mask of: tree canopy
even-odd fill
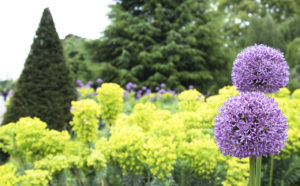
[[[101,68],[98,75],[106,81],[111,81],[119,83],[123,86],[129,81],[153,88],[164,82],[170,88],[180,91],[192,85],[204,92],[216,91],[218,87],[230,82],[230,77],[228,71],[228,63],[232,63],[230,60],[230,53],[223,43],[220,24],[221,20],[218,15],[212,7],[210,1],[202,0],[198,1],[194,0],[163,1],[153,0],[149,1],[133,0],[127,0],[125,1],[118,1],[115,5],[111,6],[112,10],[109,16],[112,22],[104,32],[104,36],[101,39],[88,42],[87,47],[92,60],[100,64]]]

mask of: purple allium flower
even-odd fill
[[[155,87],[155,90],[158,91],[161,89],[159,87]]]
[[[100,84],[104,81],[100,78],[99,78],[95,81]]]
[[[147,90],[147,88],[148,87],[144,86],[143,85],[142,90],[146,91],[144,90]]]
[[[248,47],[239,53],[233,64],[232,77],[232,81],[239,91],[245,92],[256,91],[260,91],[266,93],[270,93],[278,91],[288,83],[289,77],[289,68],[287,62],[285,61],[283,53],[276,49],[261,44]]]
[[[133,83],[132,83],[131,87],[133,88],[137,88],[137,85]]]
[[[129,94],[130,93],[126,90],[127,91],[124,91],[123,95],[125,96]]]
[[[194,89],[194,86],[193,85],[189,85],[188,89],[189,88],[190,89]]]
[[[76,84],[80,87],[83,87],[84,85],[84,83],[80,80],[76,80]]]
[[[82,83],[81,80],[76,80],[76,84],[80,85],[78,84]]]
[[[263,155],[266,156],[269,154],[278,154],[283,147],[287,137],[287,119],[278,107],[278,105],[272,97],[265,98],[263,93],[259,92],[249,92],[229,98],[219,110],[219,112],[215,119],[214,132],[217,144],[223,154],[242,158],[254,156],[258,157]]]
[[[166,92],[166,90],[165,89],[161,89],[157,92],[160,94],[165,94]]]
[[[92,81],[88,81],[86,85],[90,87],[93,83]]]
[[[132,86],[132,83],[130,82],[129,81],[126,85],[126,90],[130,90]]]
[[[145,95],[147,95],[151,94],[151,90],[149,89],[147,89],[145,93]]]
[[[160,86],[162,88],[166,87],[166,84],[165,83],[161,83]]]

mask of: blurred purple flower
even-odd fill
[[[149,89],[147,89],[145,93],[145,95],[147,95],[151,94],[151,90]]]
[[[241,158],[256,156],[257,157],[262,156],[266,156],[269,154],[277,154],[284,148],[284,144],[287,138],[287,129],[288,127],[286,118],[279,108],[277,104],[272,97],[265,98],[263,93],[259,92],[249,92],[229,98],[219,110],[219,112],[215,118],[214,133],[217,144],[221,151],[225,155],[229,155]]]
[[[147,90],[147,88],[148,87],[144,86],[143,85],[142,90]]]
[[[130,90],[132,86],[132,83],[130,82],[129,81],[126,85],[126,90]]]
[[[238,54],[238,55],[234,62],[233,66],[232,75],[231,73],[233,85],[237,86],[237,90],[244,92],[259,91],[266,93],[278,92],[280,88],[284,87],[288,83],[289,77],[289,68],[287,62],[285,61],[283,53],[276,49],[261,44],[248,47]]]
[[[170,89],[168,89],[168,92],[172,94],[172,95],[176,95],[176,92]]]
[[[100,84],[104,81],[100,78],[99,78],[95,81]]]
[[[128,90],[124,91],[123,95],[125,96],[129,94]]]
[[[84,83],[80,80],[76,80],[76,84],[80,87],[84,87]]]
[[[90,86],[94,83],[92,81],[88,81],[86,85],[89,86]]]
[[[160,94],[165,94],[166,92],[166,90],[165,89],[161,89],[157,92]]]
[[[166,87],[166,84],[165,83],[161,83],[160,86],[162,88]]]
[[[188,89],[189,88],[190,89],[194,89],[194,86],[193,85],[189,85]]]
[[[155,87],[155,90],[158,91],[161,89],[159,87]]]

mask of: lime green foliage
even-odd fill
[[[182,111],[194,111],[198,109],[200,105],[204,100],[204,95],[203,95],[195,89],[189,89],[184,91],[178,95],[179,103],[179,109]]]
[[[74,168],[83,168],[87,166],[87,160],[90,154],[90,152],[92,149],[87,144],[83,143],[78,140],[73,140],[68,143],[67,148],[66,148],[64,153],[67,157],[69,165],[69,167]]]
[[[143,145],[145,140],[144,134],[141,128],[136,126],[125,126],[121,127],[113,127],[111,130],[111,136],[108,143],[105,147],[109,149],[109,151],[105,150],[106,155],[111,158],[111,161],[119,163],[121,167],[125,174],[129,172],[133,171],[137,173],[141,173],[144,169],[144,165],[142,163],[143,158],[141,153],[143,149]],[[99,146],[99,142],[96,146],[96,150]]]
[[[295,90],[292,95],[293,96],[290,96],[290,92],[287,88],[283,88],[281,89],[280,89],[279,93],[272,95],[278,103],[280,108],[281,108],[283,113],[284,113],[288,120],[289,128],[287,134],[288,132],[288,139],[283,150],[280,154],[281,155],[274,157],[277,159],[285,159],[290,157],[295,153],[299,153],[300,151],[300,124],[299,126],[300,120],[300,102],[299,89]]]
[[[51,174],[59,172],[65,169],[69,166],[67,157],[63,155],[58,155],[54,156],[52,155],[47,156],[47,157],[35,162],[34,165],[35,168],[38,169],[43,169],[48,170]]]
[[[156,108],[154,104],[147,102],[149,103],[142,104],[144,103],[140,103],[136,105],[135,106],[132,113],[128,118],[128,121],[130,124],[139,126],[144,130],[149,130],[150,126],[152,125],[154,121],[156,116],[155,114]]]
[[[51,178],[51,177],[48,171],[40,170],[26,170],[24,175],[20,177],[21,185],[28,186],[47,186],[49,181]]]
[[[16,176],[17,169],[11,164],[9,163],[5,164],[0,166],[0,185],[7,186],[12,186],[17,185],[17,184],[19,180]]]
[[[89,99],[85,99],[83,100],[77,101],[73,101],[72,104],[72,108],[71,112],[74,116],[72,121],[70,123],[71,126],[73,126],[73,129],[76,135],[77,135],[77,139],[83,142],[93,142],[97,139],[98,133],[98,125],[99,121],[97,118],[100,114],[100,108],[98,104],[93,100]]]
[[[79,87],[81,88],[77,88],[77,90],[80,95],[82,99],[90,97],[93,95],[94,95],[94,89],[93,88]]]
[[[296,89],[293,93],[292,96],[294,99],[300,99],[300,89]]]
[[[248,182],[247,178],[249,177],[249,161],[247,158],[241,159],[240,159],[233,157],[228,157],[226,163],[227,161],[227,169],[226,180],[223,182],[221,183],[225,186],[245,186]]]
[[[10,154],[13,157],[20,157],[25,159],[30,162],[40,159],[48,155],[60,153],[65,149],[66,142],[70,139],[69,133],[65,131],[59,132],[54,130],[50,130],[45,127],[48,125],[37,118],[33,118],[25,117],[27,118],[22,118],[16,123],[11,123],[6,126],[0,128],[0,139],[4,139],[0,143],[0,147],[6,152]]]
[[[170,172],[174,169],[174,165],[176,162],[177,157],[176,156],[176,143],[174,143],[172,137],[157,137],[153,136],[148,139],[144,145],[143,148],[142,154],[144,157],[143,161],[146,166],[150,171],[152,175],[153,175],[159,179],[163,179],[166,177],[171,176],[172,172]]]
[[[120,114],[123,108],[123,94],[124,90],[118,85],[114,83],[103,83],[100,89],[97,90],[97,98],[100,105],[100,109],[101,117],[106,123],[110,125],[114,124],[115,121],[118,114]]]
[[[88,166],[92,166],[94,169],[98,170],[102,168],[106,167],[106,160],[104,155],[101,151],[97,150],[94,150],[90,155],[87,160],[87,164]]]
[[[195,176],[199,176],[203,178],[210,178],[210,176],[214,171],[216,167],[217,163],[219,163],[224,160],[224,158],[222,154],[218,151],[218,148],[211,136],[207,135],[201,135],[201,131],[198,131],[198,137],[194,138],[194,140],[190,142],[184,142],[180,144],[178,150],[179,158],[186,161],[185,168],[189,169],[192,172],[194,172]]]

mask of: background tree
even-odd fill
[[[239,39],[239,44],[241,48],[244,48],[251,45],[258,44],[265,44],[272,47],[279,49],[283,52],[286,50],[285,41],[278,25],[271,16],[268,16],[261,18],[257,16],[253,16],[250,20],[250,22],[249,26],[245,35]]]
[[[3,124],[16,121],[21,117],[28,116],[37,117],[46,122],[49,128],[60,130],[66,129],[71,117],[70,111],[71,101],[76,99],[76,93],[74,81],[71,76],[70,70],[65,61],[63,51],[62,45],[55,28],[50,11],[47,7],[44,11],[29,54],[27,58],[21,75],[16,84],[15,93],[11,100],[11,102],[3,118]]]
[[[198,1],[194,0],[181,0],[177,1],[159,0],[148,1],[132,0],[119,0],[116,4],[112,6],[112,10],[109,16],[112,21],[111,25],[104,31],[104,37],[99,40],[95,40],[88,43],[87,47],[93,61],[99,63],[101,67],[98,75],[106,81],[113,81],[119,83],[123,86],[130,81],[153,88],[163,82],[167,84],[167,87],[180,91],[192,84],[202,92],[214,92],[220,87],[230,82],[229,70],[228,67],[231,62],[229,49],[225,47],[222,39],[221,26],[221,21],[219,17],[212,7],[210,1],[202,0]]]
[[[92,65],[89,60],[84,45],[87,41],[85,39],[74,35],[68,34],[65,38],[62,43],[63,43],[63,47],[66,60],[70,67],[71,67],[72,75],[76,80],[79,79],[84,82],[86,83],[87,81],[95,79],[93,77],[93,75],[91,65]]]
[[[272,17],[276,23],[280,23],[284,22],[291,17],[296,15],[300,16],[300,5],[298,0],[283,0],[277,1],[263,0],[257,1],[259,0],[238,0],[240,1],[232,0],[214,0],[214,4],[218,7],[218,11],[222,12],[226,19],[226,21],[223,26],[227,36],[229,40],[230,39],[236,40],[238,38],[243,36],[247,31],[248,25],[249,27],[249,22],[252,16],[257,16],[262,18],[268,15]]]

